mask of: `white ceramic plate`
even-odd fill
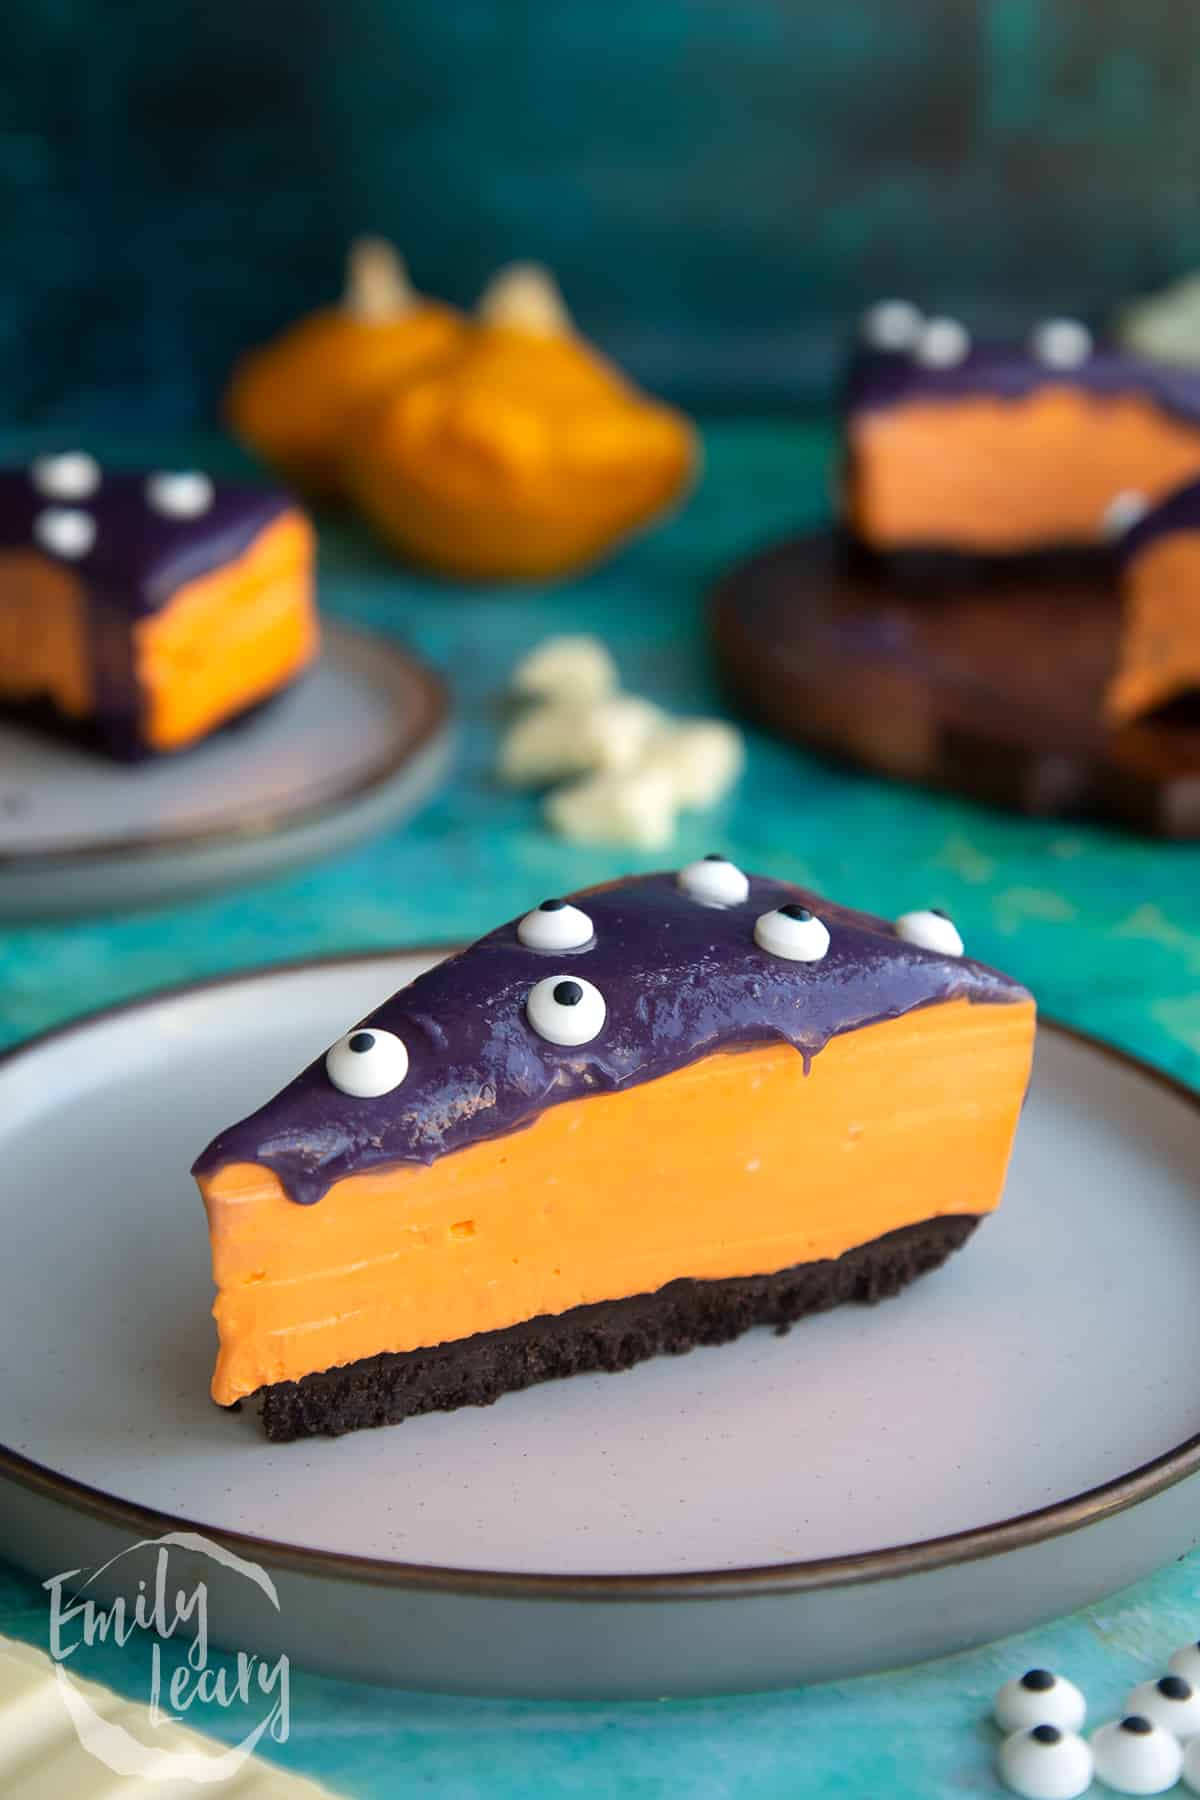
[[[323,652],[316,667],[275,702],[185,754],[133,766],[122,765],[41,732],[0,723],[0,918],[71,913],[163,901],[229,881],[265,876],[309,857],[335,851],[407,813],[425,797],[441,769],[447,745],[447,700],[439,680],[395,643],[326,622]]]
[[[1017,1629],[1096,1597],[1192,1546],[1200,1523],[1194,1370],[1200,1363],[1200,1113],[1195,1098],[1123,1057],[1046,1027],[1004,1207],[946,1267],[876,1309],[845,1308],[804,1323],[783,1339],[759,1330],[731,1346],[533,1389],[498,1403],[337,1440],[268,1446],[250,1410],[226,1415],[206,1397],[213,1352],[206,1232],[187,1165],[213,1132],[265,1098],[315,1052],[431,959],[413,954],[301,965],[170,994],[66,1029],[0,1063],[0,1334],[0,1520],[5,1546],[42,1571],[95,1562],[117,1542],[179,1518],[265,1562],[281,1583],[280,1644],[311,1664],[427,1686],[547,1692],[660,1692],[759,1686],[895,1664]]]

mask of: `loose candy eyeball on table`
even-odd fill
[[[1075,1800],[1089,1788],[1093,1773],[1093,1757],[1087,1743],[1076,1734],[1046,1723],[1012,1733],[1002,1744],[999,1755],[999,1770],[1005,1785],[1026,1800]]]
[[[1142,1683],[1133,1689],[1126,1701],[1126,1713],[1145,1715],[1184,1743],[1200,1734],[1200,1694],[1187,1679],[1176,1672],[1158,1679]]]
[[[995,1721],[1006,1733],[1043,1724],[1052,1725],[1069,1732],[1078,1732],[1082,1727],[1086,1714],[1085,1696],[1071,1681],[1046,1669],[1032,1668],[1018,1678],[1009,1681],[997,1693],[994,1710]]]
[[[1200,1687],[1200,1642],[1193,1642],[1180,1647],[1169,1657],[1168,1666],[1169,1671],[1182,1677],[1188,1681],[1195,1687]]]
[[[1131,1795],[1156,1795],[1167,1791],[1178,1781],[1183,1765],[1183,1749],[1172,1734],[1143,1715],[1134,1714],[1101,1726],[1090,1739],[1096,1777],[1116,1792]]]

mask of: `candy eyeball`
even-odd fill
[[[1030,341],[1031,353],[1037,361],[1050,368],[1068,370],[1082,366],[1092,354],[1093,340],[1090,330],[1080,321],[1070,318],[1052,318],[1041,322],[1033,330]]]
[[[97,532],[96,522],[88,512],[76,508],[50,507],[38,514],[33,522],[33,534],[40,547],[59,558],[74,560],[86,556],[95,543]]]
[[[1194,1738],[1189,1742],[1184,1751],[1183,1780],[1184,1784],[1192,1793],[1200,1795],[1200,1738]]]
[[[923,323],[923,316],[919,308],[907,300],[894,298],[879,301],[865,311],[860,322],[862,340],[872,348],[882,351],[902,352],[911,349],[919,337]]]
[[[153,510],[166,517],[177,519],[189,519],[201,516],[212,508],[215,496],[212,479],[206,474],[196,471],[161,472],[151,476],[146,483],[147,501]]]
[[[1193,1642],[1185,1645],[1176,1650],[1169,1659],[1168,1668],[1171,1673],[1181,1676],[1195,1686],[1200,1686],[1200,1642]]]
[[[1004,1731],[1011,1732],[1041,1724],[1053,1725],[1064,1731],[1079,1732],[1086,1716],[1085,1696],[1072,1682],[1045,1669],[1033,1668],[1020,1677],[1009,1681],[997,1693],[994,1710],[995,1721]]]
[[[966,329],[958,320],[948,317],[935,317],[924,322],[913,347],[913,357],[921,366],[936,370],[953,368],[962,363],[970,353],[970,338]]]
[[[585,912],[564,900],[555,898],[546,900],[521,919],[517,927],[517,938],[523,946],[536,950],[557,952],[580,949],[591,943],[595,936],[592,920]]]
[[[964,945],[960,933],[946,914],[939,909],[927,909],[905,913],[895,920],[895,930],[897,937],[906,942],[944,955],[961,956],[964,952]]]
[[[1141,1683],[1131,1691],[1126,1703],[1126,1713],[1143,1715],[1170,1732],[1183,1743],[1200,1734],[1200,1694],[1187,1679],[1177,1673],[1171,1673],[1161,1678]]]
[[[760,916],[756,922],[754,936],[759,947],[774,956],[801,962],[817,962],[827,954],[831,936],[825,924],[807,908],[797,903],[790,903]]]
[[[1042,1723],[1016,1731],[1006,1738],[999,1752],[999,1771],[1006,1786],[1026,1800],[1073,1800],[1085,1793],[1092,1780],[1093,1756],[1086,1742],[1073,1732],[1048,1723]]]
[[[592,1041],[602,1030],[606,1019],[606,1006],[602,994],[592,983],[575,976],[563,974],[549,976],[538,982],[529,993],[526,1004],[528,1022],[536,1033],[548,1042],[561,1046],[576,1047]]]
[[[75,501],[87,498],[96,492],[101,482],[101,468],[93,456],[85,452],[71,451],[36,458],[30,467],[34,489],[47,498],[63,501]]]
[[[1110,502],[1103,513],[1101,524],[1101,534],[1110,541],[1121,538],[1144,518],[1150,509],[1150,501],[1145,494],[1136,490],[1121,490]]]
[[[1178,1781],[1183,1765],[1183,1749],[1171,1733],[1142,1714],[1131,1714],[1102,1726],[1092,1735],[1091,1744],[1095,1774],[1105,1784],[1119,1793],[1131,1795],[1155,1795],[1165,1792]]]
[[[331,1047],[325,1058],[326,1071],[332,1084],[342,1092],[356,1098],[377,1098],[389,1093],[403,1082],[408,1072],[409,1058],[404,1042],[393,1034],[373,1026],[359,1028],[346,1034]]]
[[[702,859],[687,865],[678,872],[677,883],[681,890],[691,898],[703,904],[716,907],[727,907],[744,903],[749,894],[749,879],[736,865],[717,853],[711,853]]]

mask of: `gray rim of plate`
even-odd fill
[[[255,820],[255,838],[260,839],[294,831],[338,813],[399,775],[418,753],[446,726],[450,711],[448,691],[443,680],[398,641],[343,625],[340,621],[324,619],[325,634],[361,638],[372,637],[380,654],[389,656],[411,687],[412,713],[392,748],[336,791],[271,814],[263,814]],[[25,872],[83,869],[89,864],[154,854],[208,849],[242,838],[243,829],[220,823],[208,829],[168,832],[94,844],[64,844],[43,852],[10,855],[0,851],[0,872],[6,867]]]
[[[1096,1487],[1034,1511],[951,1534],[877,1551],[775,1565],[660,1575],[541,1575],[399,1563],[310,1550],[265,1538],[204,1527],[211,1537],[248,1558],[264,1553],[278,1566],[338,1580],[419,1591],[563,1601],[673,1601],[808,1592],[890,1580],[999,1555],[1083,1529],[1151,1498],[1200,1470],[1199,1432],[1157,1458]],[[417,945],[376,952],[353,951],[316,958],[302,958],[173,986],[83,1015],[0,1054],[0,1066],[111,1019],[163,1001],[236,984],[256,974],[294,972],[353,963],[394,961],[396,955],[450,955],[461,945]],[[114,1526],[147,1535],[200,1528],[195,1522],[123,1500],[46,1468],[0,1443],[0,1476]],[[1042,1016],[1038,1030],[1057,1034],[1149,1080],[1200,1114],[1200,1093],[1145,1061],[1070,1026]]]

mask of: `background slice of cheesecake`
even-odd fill
[[[711,859],[677,875],[644,876],[545,906],[499,929],[399,992],[256,1114],[217,1138],[195,1165],[210,1219],[220,1346],[212,1393],[223,1405],[262,1392],[267,1433],[280,1438],[396,1421],[418,1411],[491,1401],[504,1391],[575,1370],[625,1367],[649,1355],[731,1338],[754,1323],[781,1324],[846,1299],[877,1299],[943,1259],[998,1202],[1031,1065],[1034,1003],[1020,986],[964,957],[953,925],[935,913],[889,924]]]
[[[38,459],[28,468],[0,472],[0,706],[24,708],[84,731],[92,743],[125,761],[182,750],[282,689],[310,663],[317,652],[318,630],[313,590],[314,534],[307,519],[281,490],[215,480],[198,471],[136,473],[105,470],[83,452]]]

